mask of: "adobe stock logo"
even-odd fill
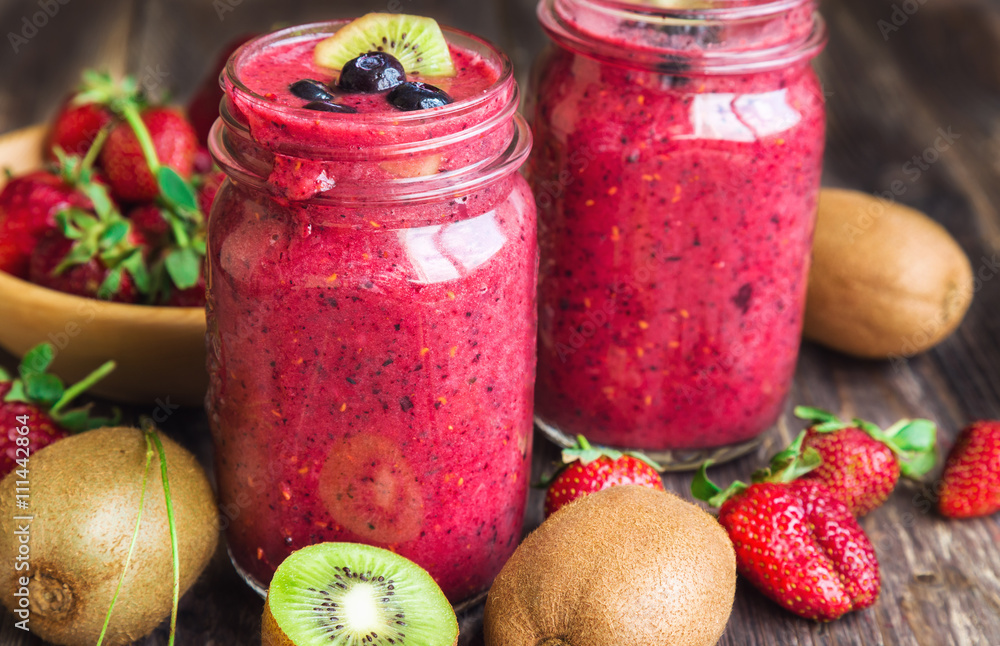
[[[62,6],[68,4],[70,0],[38,0],[37,5],[41,9],[30,15],[23,15],[20,33],[12,31],[8,32],[7,37],[15,54],[19,53],[20,49],[38,34],[40,29],[44,28],[59,12]]]

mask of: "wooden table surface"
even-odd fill
[[[942,450],[950,448],[957,428],[975,418],[1000,418],[1000,315],[1000,166],[1000,0],[835,0],[822,7],[830,28],[830,45],[816,62],[827,93],[829,120],[825,183],[877,193],[902,186],[897,199],[927,212],[950,230],[967,252],[981,280],[971,310],[958,332],[928,354],[895,364],[854,360],[806,343],[803,349],[792,400],[887,424],[901,417],[928,417],[940,425]],[[135,73],[148,84],[170,87],[177,98],[186,99],[223,43],[241,33],[264,30],[278,22],[299,23],[383,9],[425,14],[492,39],[510,54],[522,79],[545,39],[534,20],[534,0],[360,0],[356,2],[233,0],[0,0],[0,100],[0,132],[46,119],[85,66]],[[727,646],[808,645],[1000,646],[1000,517],[947,523],[930,510],[934,484],[903,484],[884,507],[862,520],[881,560],[883,588],[877,605],[830,624],[816,624],[787,614],[741,581],[729,627],[721,642]],[[178,644],[257,644],[261,601],[240,582],[221,551],[206,574],[182,602]],[[203,413],[185,409],[173,415],[164,427],[209,463],[211,451]],[[786,415],[787,428],[769,433],[759,452],[715,471],[717,482],[745,476],[801,427]],[[906,163],[933,147],[942,129],[958,139],[916,178]],[[13,628],[10,614],[0,614],[0,645],[34,644],[38,641]],[[480,643],[478,614],[463,617],[463,643]],[[24,25],[45,5],[59,7],[35,33]],[[557,452],[540,438],[536,442],[536,474]],[[664,476],[667,487],[687,496],[688,474]],[[529,527],[541,521],[541,494],[531,493]],[[163,627],[143,644],[166,644]],[[25,38],[15,47],[10,32]]]

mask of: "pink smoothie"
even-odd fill
[[[312,66],[312,40],[265,48],[239,69],[244,86],[270,98],[270,103],[229,96],[252,143],[229,146],[243,163],[271,161],[259,174],[268,181],[261,189],[227,181],[217,198],[211,219],[209,314],[211,392],[209,397],[223,510],[231,517],[227,535],[234,562],[262,584],[292,550],[321,541],[361,541],[390,549],[426,567],[454,603],[485,590],[520,539],[530,464],[535,328],[536,227],[531,193],[522,177],[513,172],[473,190],[435,199],[388,202],[393,177],[428,174],[422,163],[387,162],[373,152],[390,142],[416,141],[475,126],[513,97],[513,82],[481,107],[438,122],[429,118],[403,132],[365,118],[394,110],[380,95],[350,97],[362,114],[304,114],[286,108],[305,104],[282,88],[302,77],[328,81],[331,73]],[[452,48],[460,74],[447,84],[458,105],[496,91],[501,69],[473,52]],[[311,130],[310,144],[350,141],[354,151],[373,157],[357,164],[290,153],[301,130]],[[434,174],[454,170],[489,148],[483,141],[430,151]],[[284,191],[301,189],[319,171],[334,180],[324,201],[297,201]],[[341,189],[349,196],[367,193],[368,199],[338,199]],[[288,158],[270,154],[279,147]]]
[[[652,451],[711,448],[747,441],[775,423],[789,390],[798,351],[823,146],[824,123],[821,90],[807,61],[771,72],[737,75],[666,75],[624,63],[603,62],[559,48],[540,65],[534,127],[537,142],[529,171],[539,206],[541,265],[539,284],[539,354],[536,413],[543,422],[570,435],[582,432],[593,442]],[[622,52],[637,46],[621,42]]]

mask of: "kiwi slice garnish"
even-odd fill
[[[408,559],[380,548],[355,543],[320,543],[295,551],[279,566],[270,584],[262,625],[262,646],[455,646],[458,636],[458,623],[452,607],[438,585],[426,571]]]
[[[437,22],[430,18],[403,14],[369,13],[347,24],[330,37],[323,40],[316,45],[313,58],[319,66],[340,70],[348,62],[365,53],[376,51],[389,53],[398,60],[408,74],[430,77],[443,77],[454,76],[456,72],[446,40]]]

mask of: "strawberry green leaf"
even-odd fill
[[[30,400],[24,390],[23,380],[17,379],[11,383],[11,389],[4,398],[3,402],[17,402],[30,403]]]
[[[840,420],[833,421],[823,422],[811,427],[816,433],[830,433],[842,430],[849,426]]]
[[[138,290],[144,294],[149,294],[151,287],[151,277],[140,249],[136,249],[121,262],[120,266],[126,270],[132,278]]]
[[[793,411],[794,415],[800,419],[816,423],[833,422],[840,422],[839,418],[832,413],[818,408],[803,406],[796,406]]]
[[[31,401],[39,403],[45,406],[49,406],[58,401],[64,392],[64,387],[62,382],[57,376],[46,373],[36,373],[25,376],[22,381],[24,385],[24,392]]]
[[[7,370],[0,366],[0,382],[7,382],[12,380],[12,376]]]
[[[193,211],[197,210],[197,198],[189,183],[182,178],[174,169],[168,166],[161,166],[158,172],[157,179],[161,194],[167,201],[178,208]]]
[[[807,432],[803,429],[788,447],[773,457],[768,468],[758,470],[753,475],[752,479],[753,483],[764,482],[788,483],[806,474],[820,466],[822,459],[818,452],[812,447],[802,448]]]
[[[53,346],[49,343],[41,343],[31,349],[25,354],[19,367],[19,373],[23,379],[33,374],[41,374],[47,371],[55,357],[55,352]]]
[[[109,300],[119,293],[121,288],[123,267],[119,266],[110,270],[105,279],[100,286],[97,292],[97,298],[105,300]]]
[[[708,460],[701,465],[693,479],[691,485],[691,492],[693,497],[706,502],[713,507],[719,507],[728,499],[747,489],[748,485],[739,481],[734,481],[724,491],[707,477],[707,468],[713,464],[713,460]]]
[[[164,259],[166,271],[177,288],[182,290],[190,288],[196,285],[201,271],[202,261],[190,247],[172,250]]]
[[[112,223],[104,229],[99,238],[99,246],[104,249],[109,249],[114,246],[123,241],[129,233],[130,227],[129,222],[125,220],[119,220]]]
[[[110,417],[90,416],[91,405],[82,407],[68,410],[60,414],[56,419],[57,423],[64,428],[72,433],[76,433],[109,426],[115,426],[119,424],[121,420],[121,411],[116,408],[114,416]]]
[[[932,449],[936,444],[936,437],[937,429],[935,423],[926,419],[918,419],[916,420],[902,420],[885,431],[884,435],[902,451],[915,452],[922,452]]]
[[[936,462],[936,453],[933,449],[928,451],[914,454],[902,454],[898,456],[901,474],[906,477],[912,479],[917,479],[925,475],[933,469]]]

